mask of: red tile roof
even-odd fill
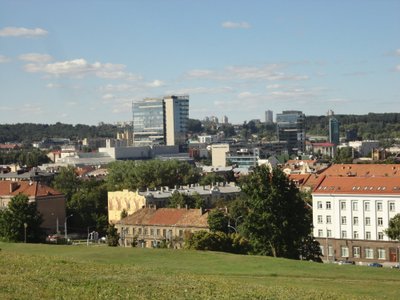
[[[208,223],[207,219],[208,217],[208,212],[202,213],[201,214],[200,209],[190,209],[162,208],[158,209],[148,208],[144,208],[121,220],[119,223],[125,225],[139,225],[172,226],[182,226],[201,227],[208,228]]]
[[[400,195],[400,177],[338,177],[330,176],[323,179],[318,186],[316,186],[313,192],[315,194],[378,194],[382,195],[389,194],[393,194]]]
[[[59,191],[37,182],[19,181],[18,182],[14,181],[0,181],[0,196],[13,196],[17,195],[21,193],[30,197],[38,197],[54,195],[63,195]]]
[[[371,176],[400,177],[400,164],[334,164],[321,173],[322,174],[328,176],[346,176],[369,177]]]

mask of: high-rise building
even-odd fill
[[[273,111],[269,110],[265,111],[265,123],[268,124],[272,124],[273,122]]]
[[[300,111],[284,111],[280,114],[276,115],[277,130],[278,140],[287,142],[288,155],[301,153],[305,151],[305,115]]]
[[[222,118],[222,124],[228,124],[229,123],[228,118],[225,114]]]
[[[339,145],[340,139],[340,133],[339,129],[340,123],[333,115],[329,117],[329,142],[335,145]]]
[[[188,119],[189,115],[189,96],[177,96],[173,95],[162,98],[148,98],[132,103],[133,125],[133,146],[142,146],[155,144],[172,145],[182,145],[185,143]]]

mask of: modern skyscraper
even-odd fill
[[[265,111],[265,123],[268,124],[272,124],[273,122],[273,111],[269,110]]]
[[[335,145],[338,145],[340,141],[340,133],[339,129],[340,123],[333,115],[329,117],[329,142]]]
[[[132,103],[133,125],[133,142],[134,146],[140,146],[156,144],[173,145],[182,145],[185,143],[189,110],[189,96],[175,96],[173,95],[162,98],[146,98],[140,101]]]
[[[288,155],[301,153],[305,151],[305,115],[300,111],[284,111],[280,114],[276,115],[277,130],[278,140],[287,142]]]

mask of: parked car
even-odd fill
[[[383,265],[379,263],[375,262],[371,263],[369,263],[368,266],[373,267],[383,267]]]
[[[338,261],[338,264],[341,265],[354,265],[355,263],[354,261],[346,260],[342,260]]]
[[[391,268],[396,269],[400,269],[400,264],[395,264],[397,265],[392,265]]]

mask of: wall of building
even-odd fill
[[[229,144],[216,144],[211,146],[212,158],[212,166],[215,167],[226,167],[226,162],[227,154],[229,151]]]
[[[145,206],[146,206],[146,198],[138,193],[138,191],[133,192],[125,189],[126,190],[120,191],[108,192],[108,215],[109,223],[115,223],[121,219],[121,213],[124,209],[127,211],[128,215],[133,213]]]

